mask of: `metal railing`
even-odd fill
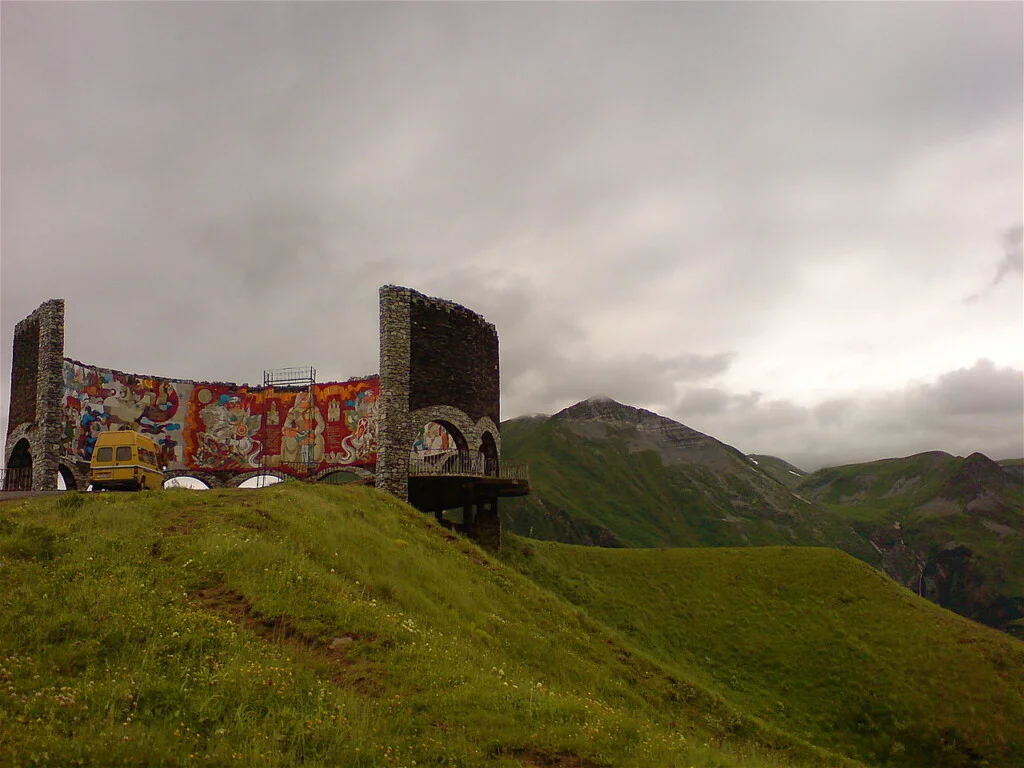
[[[0,470],[0,489],[7,491],[27,491],[32,489],[32,467],[9,467]]]
[[[409,476],[456,476],[489,477],[518,481],[529,481],[528,466],[524,464],[510,464],[486,457],[477,452],[467,451],[427,456],[411,456],[409,464]]]
[[[264,386],[273,387],[311,387],[315,382],[317,370],[313,367],[293,367],[264,370]]]

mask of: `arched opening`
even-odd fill
[[[354,472],[346,471],[335,471],[322,476],[316,481],[320,483],[338,485],[342,485],[354,482],[360,480],[360,476]]]
[[[497,476],[499,467],[498,454],[496,442],[490,431],[484,431],[482,435],[481,443],[479,452],[485,475],[490,476]]]
[[[27,491],[32,490],[32,458],[30,445],[27,439],[21,439],[16,444],[13,450],[4,475],[3,491]]]
[[[430,473],[441,473],[447,469],[453,469],[461,459],[469,455],[467,442],[461,431],[449,422],[437,420],[428,422],[421,427],[411,447],[410,464],[410,471],[424,471]]]
[[[176,476],[165,480],[163,487],[168,489],[173,488],[182,488],[196,490],[209,490],[210,486],[200,479],[192,476],[185,475],[181,476]]]
[[[59,490],[77,490],[77,482],[74,474],[70,468],[63,464],[59,464],[58,469],[57,486]]]
[[[248,478],[237,486],[239,489],[257,489],[283,482],[282,478],[278,476],[264,473],[253,476]]]

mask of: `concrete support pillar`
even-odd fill
[[[493,498],[488,501],[478,505],[478,509],[474,523],[472,534],[472,538],[484,548],[493,551],[499,550],[501,546],[501,525],[498,510],[497,498]]]

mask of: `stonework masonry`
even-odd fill
[[[383,286],[379,291],[379,340],[380,396],[378,403],[379,439],[376,473],[376,486],[404,500],[408,500],[409,446],[415,436],[409,423],[410,370],[409,365],[411,340],[410,307],[413,291],[396,286]]]
[[[499,411],[500,396],[499,379],[498,338],[495,327],[479,315],[451,302],[413,295],[410,307],[410,410],[443,404],[455,407],[466,413],[474,422],[485,416],[500,424]]]
[[[8,427],[8,435],[20,425],[35,423],[38,368],[39,336],[39,309],[16,325],[13,347],[10,396],[10,409]]]
[[[411,289],[395,286],[385,286],[380,289],[380,430],[381,442],[376,471],[376,486],[408,501],[409,452],[418,430],[429,420],[438,420],[453,431],[466,444],[464,448],[474,452],[481,448],[483,425],[493,425],[492,439],[500,452],[497,426],[500,418],[500,399],[498,337],[495,327],[478,314],[454,302],[426,296]],[[451,411],[450,418],[438,418],[434,415],[440,407]]]
[[[27,442],[32,461],[31,484],[34,490],[53,490],[57,488],[56,479],[59,467],[60,439],[63,422],[61,406],[65,305],[63,299],[53,299],[44,303],[16,326],[13,350],[8,431],[5,453],[5,465],[11,467],[12,455],[23,440]]]

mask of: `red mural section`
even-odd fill
[[[316,384],[311,391],[279,391],[272,388],[250,388],[213,384],[196,384],[192,390],[186,417],[184,463],[189,468],[206,471],[242,471],[260,468],[276,469],[295,474],[313,473],[336,466],[367,466],[376,464],[377,442],[377,405],[379,393],[378,376],[340,383]]]

